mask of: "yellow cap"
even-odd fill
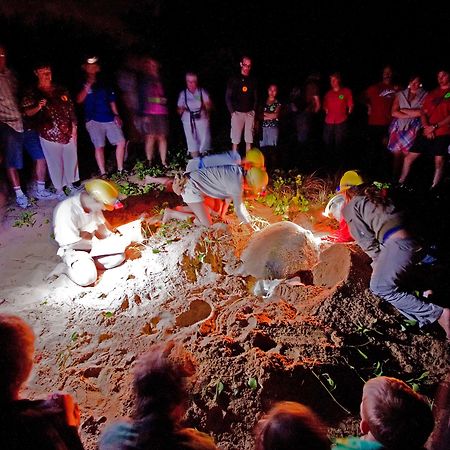
[[[267,172],[264,168],[256,167],[251,167],[246,174],[246,180],[249,187],[255,192],[259,193],[267,186],[269,179]]]
[[[119,192],[115,184],[109,181],[101,179],[95,179],[85,183],[85,188],[88,194],[92,196],[96,200],[101,203],[103,203],[108,210],[112,210],[118,201]]]
[[[264,167],[265,161],[263,153],[257,148],[250,148],[246,153],[244,163],[251,167]]]
[[[342,192],[352,187],[360,185],[364,182],[361,176],[355,171],[352,170],[350,171],[345,172],[340,181],[339,187],[338,187],[337,191]]]

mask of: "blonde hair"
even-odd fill
[[[363,386],[363,392],[361,413],[368,426],[369,430],[376,440],[387,448],[406,449],[421,448],[425,443],[434,428],[434,420],[430,406],[425,398],[411,389],[406,383],[395,378],[381,376],[370,380]]]
[[[0,314],[0,400],[13,400],[18,393],[20,388],[27,379],[31,371],[33,363],[34,345],[34,334],[30,326],[24,320],[17,316],[4,314]]]

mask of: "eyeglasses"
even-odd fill
[[[251,68],[251,64],[243,63],[241,63],[241,65],[242,67]]]

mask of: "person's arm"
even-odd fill
[[[87,80],[85,84],[84,84],[82,88],[77,95],[75,101],[79,104],[84,102],[93,84],[93,81],[91,81]]]
[[[116,102],[114,100],[110,102],[110,106],[112,111],[114,115],[114,120],[117,126],[121,127],[122,125],[122,121],[119,114]]]
[[[320,111],[321,105],[320,97],[317,95],[315,95],[312,97],[313,101],[313,112],[316,113]]]
[[[397,118],[401,118],[399,119],[405,118],[409,118],[409,115],[404,113],[400,108],[398,95],[396,95],[394,99],[392,107],[391,112],[392,117]]]
[[[350,114],[353,112],[354,104],[352,92],[349,88],[348,91],[348,101],[347,99],[348,114]]]
[[[367,224],[363,217],[363,213],[354,205],[345,205],[342,212],[344,218],[347,223],[351,236],[355,239],[356,243],[360,246],[365,253],[375,261],[380,251],[380,244],[376,238],[374,231]]]
[[[227,108],[231,116],[234,112],[232,103],[233,87],[234,83],[233,80],[230,80],[227,85],[225,96],[225,100]]]

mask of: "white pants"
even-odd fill
[[[62,258],[67,267],[67,274],[72,281],[81,286],[88,286],[94,283],[98,277],[97,268],[104,269],[110,269],[119,265],[125,260],[125,254],[123,253],[96,257],[92,258],[87,251],[73,251],[67,251]]]
[[[68,186],[79,180],[79,174],[77,152],[77,146],[72,138],[67,144],[63,144],[46,140],[40,137],[40,141],[47,164],[49,175],[53,185],[57,192],[61,192],[64,186]]]

